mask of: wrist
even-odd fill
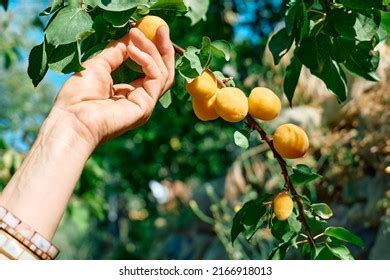
[[[88,139],[88,133],[71,113],[54,108],[42,126],[35,142],[22,164],[0,195],[0,204],[6,208],[50,241],[60,221],[86,162],[95,147]]]
[[[90,156],[98,144],[95,140],[95,138],[86,126],[78,119],[76,115],[61,108],[54,106],[41,128],[37,137],[36,143],[40,143],[42,145],[47,145],[50,147],[54,146],[61,149],[66,150],[71,154],[75,154],[86,159]]]

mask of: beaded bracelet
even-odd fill
[[[30,250],[17,240],[2,230],[0,230],[0,260],[39,260],[40,258],[36,255],[30,251]]]
[[[22,245],[35,255],[41,259],[46,260],[50,260],[55,259],[59,252],[59,250],[46,239],[41,235],[35,231],[28,225],[24,223],[18,218],[6,209],[0,206],[0,249],[7,252],[7,246],[10,242],[8,237],[11,237],[16,240]],[[2,244],[1,239],[7,239],[5,243]],[[15,248],[13,245],[9,248]]]

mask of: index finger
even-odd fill
[[[174,79],[175,71],[175,53],[172,42],[170,39],[169,30],[167,27],[163,26],[157,30],[157,44],[156,44],[161,56],[168,71],[168,78],[166,84],[164,88],[164,92],[169,89],[172,85]]]
[[[130,37],[128,32],[127,34],[118,40],[111,42],[102,52],[98,54],[94,57],[88,60],[83,64],[87,69],[91,65],[98,63],[103,64],[110,73],[116,69],[124,62],[128,59],[128,47],[130,43]]]

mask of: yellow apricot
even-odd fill
[[[281,102],[278,96],[274,92],[267,88],[263,87],[257,87],[252,90],[250,95],[248,99],[249,105],[249,113],[255,118],[267,121],[271,120],[278,116],[281,110]]]
[[[273,203],[273,207],[274,213],[277,219],[281,221],[287,220],[292,213],[294,207],[293,202],[289,194],[283,192],[281,193],[280,193],[274,198]]]
[[[195,114],[198,118],[199,119],[203,121],[208,121],[217,119],[219,117],[214,108],[214,103],[216,99],[216,95],[213,96],[213,97],[207,100],[198,99],[196,98],[192,98],[192,106]]]
[[[157,38],[156,34],[158,29],[160,26],[164,26],[168,27],[167,23],[164,20],[157,16],[153,16],[149,15],[144,17],[137,21],[135,26],[141,31],[142,31],[145,36],[155,44],[156,44]]]
[[[214,74],[211,71],[205,70],[199,77],[195,78],[192,82],[188,83],[187,82],[186,88],[189,93],[191,96],[200,100],[207,100],[214,96],[218,88],[217,84],[217,80]]]
[[[281,156],[285,158],[292,159],[298,158],[304,156],[307,151],[309,147],[309,142],[308,137],[304,130],[298,126],[291,124],[284,124],[279,126],[276,130],[274,134],[273,140],[273,144],[276,150]]]
[[[248,100],[244,92],[237,88],[233,87],[226,87],[217,90],[215,103],[214,106],[215,110],[220,117],[226,121],[231,122],[237,122],[241,121],[245,118],[248,113]]]

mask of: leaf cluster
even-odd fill
[[[272,207],[272,200],[273,195],[264,193],[256,199],[246,202],[243,206],[236,214],[233,220],[231,231],[231,241],[234,242],[241,233],[248,241],[262,228],[269,228],[276,241],[276,243],[269,255],[269,259],[282,259],[286,257],[287,252],[295,250],[299,252],[303,257],[313,259],[353,259],[353,258],[346,244],[352,244],[359,247],[364,245],[362,240],[357,236],[346,229],[341,227],[333,227],[328,225],[328,220],[334,215],[331,209],[326,203],[313,203],[305,196],[300,196],[305,205],[304,214],[309,226],[311,233],[315,233],[315,244],[310,246],[306,230],[302,225],[296,207],[290,217],[285,221],[280,221],[274,217]],[[291,169],[290,179],[294,186],[304,185],[321,177],[314,172],[306,165],[300,164]]]
[[[142,0],[127,1],[121,0],[104,1],[100,0],[87,0],[83,1],[69,0],[54,0],[52,5],[39,14],[43,17],[50,16],[46,27],[43,42],[32,49],[29,58],[28,74],[36,87],[45,76],[49,69],[62,73],[68,73],[77,72],[83,69],[82,62],[103,50],[108,43],[121,37],[127,33],[131,27],[129,23],[137,20],[146,14],[153,14],[169,20],[178,16],[187,16],[193,24],[204,18],[209,2],[200,4],[196,1],[172,0],[158,0],[154,1]],[[114,82],[128,82],[135,78],[139,73],[134,71],[134,63],[126,63],[113,74]]]
[[[285,27],[274,34],[269,43],[269,47],[273,55],[275,66],[279,63],[282,57],[295,45],[295,47],[291,61],[286,70],[284,84],[284,91],[291,105],[302,68],[304,66],[310,69],[311,73],[321,79],[335,96],[339,102],[345,101],[348,93],[347,82],[345,71],[371,81],[378,81],[379,79],[375,72],[379,64],[380,57],[376,47],[381,41],[387,38],[390,26],[389,13],[384,11],[388,1],[376,0],[369,1],[359,0],[339,0],[335,1],[319,0],[289,0],[285,16]]]

